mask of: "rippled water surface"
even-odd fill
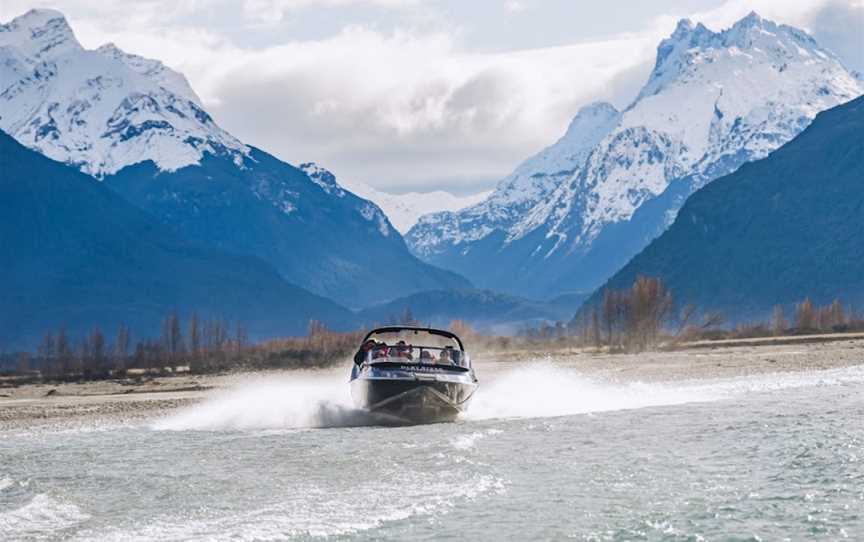
[[[470,416],[459,423],[397,428],[367,427],[345,399],[345,381],[313,377],[254,381],[192,408],[142,426],[97,427],[0,433],[0,538],[7,540],[318,540],[524,540],[535,539],[632,540],[864,539],[864,372],[862,368],[678,384],[618,384],[581,378],[573,371],[535,368],[513,371],[485,381]]]

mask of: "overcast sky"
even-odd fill
[[[822,44],[836,51],[849,67],[864,72],[864,0],[603,0],[159,0],[59,0],[55,1],[1,0],[0,21],[5,22],[35,6],[63,10],[84,47],[94,48],[110,40],[126,51],[161,60],[184,73],[218,122],[234,135],[289,162],[317,161],[338,174],[393,192],[442,188],[462,194],[488,189],[526,157],[559,138],[580,106],[601,98],[623,107],[633,98],[652,66],[656,43],[671,32],[679,18],[688,17],[718,31],[754,9],[766,18],[808,29]]]

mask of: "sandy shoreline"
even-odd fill
[[[586,376],[621,381],[668,381],[723,378],[775,373],[801,372],[864,365],[864,336],[819,337],[816,342],[805,337],[788,340],[737,341],[733,344],[696,344],[673,351],[632,354],[611,354],[574,350],[547,352],[519,351],[475,355],[476,367],[481,381],[523,364],[541,363],[570,368]],[[115,381],[51,384],[30,384],[14,387],[0,387],[0,430],[110,423],[141,423],[158,417],[178,408],[192,404],[251,377],[283,377],[297,372],[274,371],[263,373],[240,373],[224,375],[193,375],[160,377],[138,381]],[[348,361],[344,368],[326,371],[335,375],[347,375]]]

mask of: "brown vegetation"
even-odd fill
[[[613,351],[642,351],[663,346],[672,347],[680,343],[703,340],[742,339],[777,336],[859,331],[864,331],[864,317],[847,310],[838,299],[825,306],[817,306],[808,298],[795,305],[792,324],[787,320],[783,306],[774,306],[769,322],[739,323],[730,328],[723,328],[724,316],[716,311],[701,312],[691,305],[684,306],[675,314],[672,294],[658,278],[638,277],[631,288],[626,290],[605,290],[600,304],[583,309],[572,330],[584,346],[592,346]]]
[[[33,380],[89,380],[185,372],[198,374],[237,370],[251,370],[273,368],[300,368],[323,367],[338,364],[350,357],[362,336],[362,331],[347,333],[332,332],[319,322],[312,320],[306,337],[276,339],[256,344],[250,342],[244,326],[240,322],[233,325],[222,319],[201,320],[196,314],[192,314],[186,328],[176,312],[168,315],[162,320],[159,339],[141,338],[132,348],[132,331],[124,324],[119,325],[113,342],[109,343],[101,329],[97,328],[73,343],[64,328],[45,334],[34,354],[23,352],[6,357],[6,373]]]
[[[576,334],[583,338],[584,343],[599,347],[604,346],[612,350],[642,351],[656,345],[664,335],[664,328],[669,321],[673,308],[673,297],[660,279],[639,276],[630,289],[622,290],[605,289],[601,303],[592,307],[587,311],[583,311],[581,320],[575,327]],[[694,311],[689,307],[681,312],[688,321]]]
[[[119,324],[111,341],[98,327],[73,341],[64,328],[45,334],[34,354],[23,352],[0,357],[0,372],[32,380],[86,380],[188,372],[193,374],[278,368],[317,368],[341,364],[351,357],[366,330],[344,333],[330,331],[321,322],[311,321],[305,337],[278,338],[258,343],[251,342],[243,325],[216,318],[201,319],[193,312],[186,325],[175,311],[162,320],[158,339],[143,338],[133,343],[132,330],[124,324]],[[629,289],[604,291],[600,303],[584,308],[570,327],[559,322],[528,329],[516,336],[493,336],[480,333],[466,321],[453,320],[448,328],[461,337],[469,351],[475,354],[525,350],[538,352],[576,348],[592,348],[605,351],[636,352],[661,348],[674,348],[683,343],[711,340],[746,339],[822,333],[864,331],[864,317],[849,310],[838,300],[824,306],[817,306],[808,297],[793,307],[791,322],[783,306],[775,306],[768,321],[743,323],[725,329],[723,315],[687,305],[676,310],[672,293],[660,279],[640,276]],[[403,314],[391,317],[389,324],[422,325],[407,308]]]

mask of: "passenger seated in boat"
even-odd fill
[[[436,362],[434,355],[430,351],[426,350],[421,350],[420,359],[421,363],[431,364],[435,364]]]
[[[453,346],[448,345],[441,353],[439,361],[441,363],[449,363],[458,366],[461,352],[457,351]]]
[[[413,358],[411,351],[411,347],[407,345],[404,340],[400,340],[394,348],[394,351],[391,352],[391,357],[395,357],[404,358],[409,360]]]
[[[357,353],[355,354],[354,359],[355,363],[359,365],[366,359],[368,354],[371,349],[375,346],[376,342],[374,339],[369,339],[363,343]]]
[[[447,348],[453,349],[449,346],[442,350],[439,357],[439,363],[442,364],[450,364],[451,362],[451,358],[450,353]]]
[[[389,352],[389,349],[386,342],[379,342],[375,347],[373,351],[373,359],[377,359],[387,357]]]
[[[463,352],[454,348],[451,348],[451,362],[455,365],[462,367],[464,367]]]

